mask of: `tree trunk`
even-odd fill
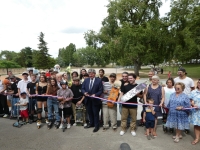
[[[139,71],[141,66],[136,60],[134,63],[134,72],[138,77],[139,75]]]

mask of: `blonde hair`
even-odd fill
[[[152,102],[154,103],[154,100],[152,99],[147,99],[148,104],[150,100]]]
[[[180,85],[182,89],[183,92],[185,88],[185,84],[181,82],[177,82],[177,84],[176,82],[174,87],[176,87],[176,85]]]

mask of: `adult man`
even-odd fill
[[[12,117],[16,117],[17,115],[17,106],[15,104],[19,102],[19,95],[17,86],[19,81],[18,81],[14,75],[10,76],[10,78],[12,83],[11,88],[12,91],[8,94],[13,94],[12,103],[12,112],[10,113],[14,113],[12,115]]]
[[[103,90],[103,87],[101,79],[95,77],[96,73],[97,72],[93,69],[90,69],[88,70],[89,78],[85,79],[82,85],[82,93],[86,96],[85,101],[87,111],[89,115],[90,123],[85,128],[95,127],[93,131],[93,132],[97,132],[99,129],[99,112],[101,104],[101,101],[97,99],[91,97],[97,96],[98,97],[102,94]]]
[[[110,118],[110,120],[111,126],[114,131],[116,131],[117,127],[117,105],[115,104],[112,105],[114,106],[109,106],[107,102],[105,101],[102,102],[103,118],[103,131],[105,131],[109,128],[109,124],[108,123]],[[120,84],[117,84],[116,79],[116,75],[115,73],[111,73],[109,77],[110,81],[108,82],[104,82],[103,85],[104,92],[103,97],[104,99],[108,99],[109,96],[112,89],[112,88],[118,90],[120,86]],[[118,91],[116,91],[116,96],[118,96]],[[112,97],[116,99],[114,100],[117,100],[117,97]]]
[[[32,68],[28,70],[29,74],[28,77],[28,81],[31,82],[31,76],[33,73],[33,69]]]
[[[37,84],[36,80],[36,76],[35,74],[31,74],[31,83],[30,81],[27,85],[27,94],[29,97],[29,104],[30,102],[29,108],[30,112],[31,110],[30,114],[31,112],[30,120],[32,120],[33,122],[34,118],[34,112],[36,104],[36,98],[33,96],[32,95],[36,94],[36,82]]]
[[[4,78],[10,80],[11,81],[10,77],[14,75],[13,74],[12,71],[8,71],[8,77]],[[17,77],[16,78],[15,76],[16,80],[20,81],[21,79]]]
[[[22,73],[23,79],[19,81],[17,86],[18,90],[19,97],[21,97],[21,93],[24,92],[28,91],[27,90],[27,84],[29,83],[28,78],[28,73],[26,72],[24,72]]]
[[[74,77],[73,80],[73,85],[72,83],[71,89],[74,95],[72,101],[72,107],[74,119],[76,121],[76,110],[76,105],[80,105],[84,103],[84,101],[85,97],[81,91],[82,85],[81,83],[80,85],[80,79],[78,77]],[[85,119],[85,112],[83,117],[84,127],[87,126]],[[76,122],[74,123],[73,126],[76,126]]]
[[[184,93],[188,95],[189,95],[191,91],[195,89],[194,82],[192,79],[186,76],[187,74],[185,69],[183,68],[179,68],[178,73],[178,78],[177,76],[174,80],[175,83],[180,82],[185,84],[185,86]]]
[[[132,136],[136,136],[135,127],[136,129],[136,125],[137,109],[137,105],[134,105],[122,104],[121,121],[121,129],[120,134],[121,136],[125,134],[126,129],[127,125],[127,119],[130,113],[131,119],[130,128]],[[137,77],[135,74],[131,73],[129,75],[128,73],[128,78],[129,84],[125,86],[124,87],[121,92],[120,96],[118,100],[119,101],[121,100],[121,96],[122,96],[132,89],[138,85],[135,81]],[[127,103],[137,103],[137,97],[138,97],[142,98],[143,94],[141,91],[140,93],[133,97],[129,100],[128,99]]]
[[[105,71],[102,69],[100,69],[99,72],[99,77],[102,81],[103,82],[109,82],[108,78],[105,76],[104,77]]]

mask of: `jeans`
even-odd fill
[[[12,112],[10,113],[14,116],[17,116],[18,113],[17,114],[17,110],[19,112],[20,111],[16,109],[19,109],[17,107],[19,106],[14,105],[19,102],[19,98],[12,98],[11,102],[12,100]]]
[[[127,125],[129,126],[131,121],[131,117],[129,113],[127,120]],[[119,111],[122,116],[122,104],[119,104]]]
[[[50,97],[47,99],[48,113],[48,120],[52,120],[53,119],[53,115],[52,108],[54,108],[55,117],[57,122],[61,121],[60,120],[59,111],[59,100],[58,102],[57,98]]]

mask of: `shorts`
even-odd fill
[[[155,124],[155,120],[150,120],[146,121],[145,125],[147,129],[152,128],[154,128]]]
[[[66,108],[63,108],[64,118],[70,117],[72,114],[72,108],[70,107]],[[59,114],[62,118],[62,109],[59,108]]]
[[[37,97],[37,101],[42,102],[46,102],[47,101],[47,97]]]
[[[29,117],[28,112],[28,110],[27,109],[25,110],[20,110],[20,114],[22,118],[28,118]]]

